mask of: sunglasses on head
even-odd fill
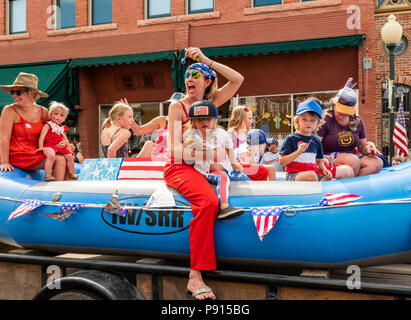
[[[15,95],[20,96],[22,92],[28,92],[28,89],[12,90],[14,89],[10,90],[10,94],[12,95],[17,94]]]
[[[201,72],[197,71],[192,71],[191,73],[188,71],[186,71],[185,74],[185,79],[188,79],[190,76],[190,74],[193,79],[197,79],[200,78],[201,74]]]

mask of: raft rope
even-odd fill
[[[354,202],[342,205],[331,205],[327,206],[309,205],[303,205],[287,206],[283,205],[271,206],[273,207],[284,207],[284,213],[288,216],[294,216],[298,212],[311,210],[326,209],[336,208],[343,207],[349,207],[367,205],[392,204],[406,204],[411,203],[411,198],[404,198],[402,199],[384,200],[365,202],[360,202],[356,203]],[[173,212],[178,211],[190,212],[192,208],[185,206],[161,207],[131,206],[125,205],[121,208],[133,210],[134,209],[138,210],[142,209],[146,211],[152,211],[165,210]],[[82,207],[89,208],[100,208],[102,209],[106,207],[106,204],[83,204],[82,202]],[[23,203],[24,200],[8,197],[0,196],[0,200],[10,201]],[[45,201],[43,205],[60,206],[64,203],[60,202],[49,202]],[[244,207],[244,212],[250,212],[252,208],[257,208],[259,207]],[[271,207],[269,206],[264,206],[259,208]]]

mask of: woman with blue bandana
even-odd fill
[[[183,146],[183,132],[188,121],[188,110],[193,103],[200,100],[210,100],[218,107],[230,99],[238,90],[244,79],[242,75],[234,70],[205,56],[199,48],[187,48],[186,56],[198,62],[189,66],[185,74],[186,97],[170,104],[168,115],[168,122],[167,143],[169,160],[164,170],[164,179],[167,185],[172,187],[179,191],[190,203],[193,215],[189,228],[191,268],[187,288],[191,296],[198,300],[215,299],[213,291],[203,281],[201,271],[212,270],[216,269],[214,241],[214,226],[219,208],[219,200],[213,189],[204,176],[187,163],[191,163],[196,159],[211,159],[216,162],[222,162],[226,157],[226,149],[216,149],[212,153]],[[227,83],[219,89],[217,85],[217,73],[227,79]]]

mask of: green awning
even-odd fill
[[[40,90],[47,93],[50,97],[38,99],[37,103],[46,107],[48,107],[49,102],[55,100],[63,103],[70,108],[72,114],[76,113],[74,106],[78,99],[72,95],[74,91],[70,88],[74,85],[71,82],[68,65],[68,60],[62,60],[58,61],[8,65],[0,65],[0,83],[5,85],[13,83],[19,73],[23,72],[35,74],[39,78],[39,82],[38,86]],[[13,103],[14,101],[11,95],[0,90],[0,111],[6,105]]]
[[[362,45],[363,39],[363,35],[354,35],[350,36],[316,39],[292,41],[255,44],[234,46],[207,48],[202,49],[205,55],[211,57],[223,57],[243,55],[244,56],[248,55],[267,54],[273,54],[283,52],[287,53],[293,51],[297,52],[302,51],[315,50],[331,48],[340,48],[348,46],[358,46]]]
[[[136,63],[143,62],[151,62],[165,60],[175,60],[175,51],[164,51],[160,52],[145,53],[135,54],[111,56],[83,58],[72,59],[71,64],[71,68],[90,66],[108,65]]]

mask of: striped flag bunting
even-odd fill
[[[397,118],[394,128],[393,136],[392,140],[394,145],[395,145],[395,154],[399,156],[406,157],[408,157],[408,140],[405,121],[403,103],[401,99],[398,109]]]
[[[26,199],[23,204],[22,204],[15,210],[10,214],[7,221],[26,214],[38,207],[44,204],[44,202],[39,200],[31,199]]]
[[[153,161],[149,158],[105,158],[103,159],[86,159],[80,172],[79,179],[83,181],[88,180],[96,180],[100,181],[115,180],[163,180],[163,172],[166,162],[165,160],[161,161],[159,160]]]
[[[256,208],[251,208],[252,215],[257,231],[257,233],[261,241],[263,241],[263,237],[273,228],[282,212],[283,212],[283,207],[258,207]]]
[[[321,200],[319,204],[319,206],[344,205],[362,198],[362,196],[346,193],[329,193],[324,196]]]
[[[144,180],[148,179],[153,180],[163,180],[163,172],[165,165],[165,161],[153,161],[149,158],[124,158],[120,168],[118,176],[118,180]]]

